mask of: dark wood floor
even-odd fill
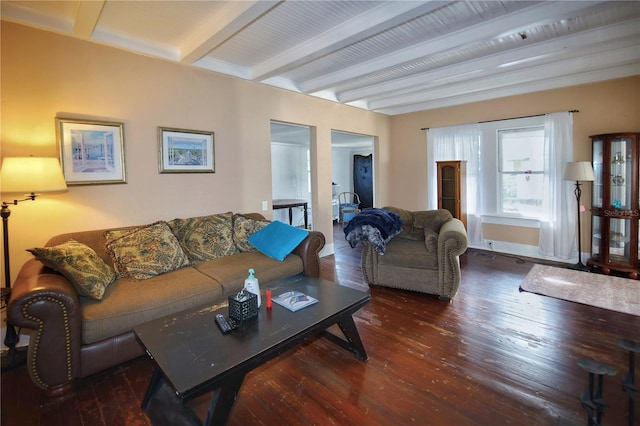
[[[577,359],[588,357],[610,363],[620,374],[606,378],[604,399],[609,405],[605,412],[604,425],[627,425],[627,400],[621,389],[621,374],[628,369],[628,356],[614,344],[618,338],[640,339],[640,318],[527,293],[519,293],[519,284],[533,265],[528,261],[477,250],[470,250],[462,257],[463,283],[452,303],[445,303],[431,296],[381,288],[373,288],[371,302],[356,314],[356,322],[369,355],[368,362],[360,362],[351,354],[323,339],[312,340],[286,353],[248,374],[231,414],[230,425],[314,424],[319,425],[408,425],[570,425],[587,423],[577,398],[587,386],[587,374],[576,365]],[[48,403],[39,389],[32,384],[24,367],[2,373],[1,425],[149,425],[149,420],[139,407],[152,371],[152,364],[145,358],[140,358],[78,382],[74,394],[64,402]],[[359,265],[360,249],[350,249],[337,227],[336,255],[322,259],[322,276],[352,287],[365,288]],[[207,400],[203,397],[192,404],[203,418]],[[640,412],[640,403],[636,402],[636,413]]]

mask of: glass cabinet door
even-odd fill
[[[591,251],[592,257],[596,258],[600,258],[600,249],[602,237],[601,224],[601,217],[593,215],[592,218],[592,238]]]
[[[610,219],[609,248],[610,262],[623,263],[629,263],[631,255],[630,248],[630,236],[631,220],[623,219]]]
[[[630,140],[621,138],[611,140],[611,166],[610,164],[611,186],[609,204],[611,208],[628,210],[633,208],[631,205],[632,197],[631,199],[632,167],[631,163],[632,149],[632,145]]]
[[[455,218],[456,214],[456,169],[452,166],[443,166],[441,170],[441,200],[442,208],[450,211]]]
[[[593,143],[593,163],[592,161],[595,177],[592,187],[592,207],[597,208],[602,208],[603,204],[603,140],[594,140]]]

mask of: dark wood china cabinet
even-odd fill
[[[640,271],[640,249],[639,245],[640,233],[640,158],[639,133],[618,133],[591,136],[593,152],[592,161],[595,177],[592,188],[592,229],[591,258],[587,261],[588,265],[601,269],[605,274],[609,274],[612,270],[626,272],[630,278],[637,278]]]

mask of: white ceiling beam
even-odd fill
[[[300,82],[299,85],[304,93],[310,93],[337,86],[353,79],[382,70],[391,68],[406,62],[433,55],[468,44],[470,39],[476,42],[486,41],[529,28],[539,26],[557,21],[578,11],[592,6],[601,2],[584,2],[560,1],[558,2],[547,2],[537,5],[457,31],[448,35],[436,38],[369,61],[364,62],[352,67],[304,82]]]
[[[493,74],[492,76],[456,84],[452,84],[441,87],[414,91],[413,93],[395,96],[390,96],[386,98],[369,102],[369,107],[374,110],[389,108],[405,105],[414,104],[418,102],[474,93],[479,91],[490,90],[496,90],[508,86],[530,83],[538,81],[544,82],[545,80],[609,67],[613,64],[622,65],[633,63],[640,63],[640,51],[635,45],[625,48],[593,54],[547,64],[530,67],[522,70]],[[637,70],[640,74],[640,64]]]
[[[190,64],[202,58],[236,33],[248,25],[256,19],[282,2],[282,0],[278,1],[264,0],[258,0],[256,1],[231,1],[227,2],[223,11],[217,14],[204,25],[195,28],[188,40],[181,45],[179,49],[180,53],[180,62]]]
[[[97,24],[106,0],[92,1],[81,0],[78,4],[73,31],[74,36],[87,39],[91,38],[92,35]]]
[[[341,49],[347,46],[406,21],[435,10],[448,2],[429,1],[427,2],[388,2],[340,24],[323,33],[304,42],[282,53],[259,64],[253,68],[253,80],[259,81],[292,70],[299,66]]]
[[[71,33],[74,23],[70,17],[63,17],[51,14],[36,8],[32,8],[27,4],[23,4],[15,2],[4,2],[0,1],[1,5],[1,17],[3,21],[8,21],[44,29],[56,31],[63,33]]]
[[[414,91],[418,88],[439,85],[438,80],[450,78],[470,73],[481,73],[485,75],[494,71],[495,67],[512,62],[523,61],[538,57],[543,61],[548,61],[552,57],[562,56],[566,58],[581,56],[585,54],[585,50],[589,49],[593,54],[604,49],[616,48],[611,42],[617,40],[622,48],[632,44],[637,44],[640,36],[640,18],[621,24],[617,24],[585,31],[560,38],[506,51],[496,54],[451,65],[382,83],[374,84],[351,90],[339,91],[337,96],[340,102],[352,102],[363,99],[371,100],[392,93],[396,94],[400,91]]]
[[[497,89],[483,90],[475,93],[453,96],[445,98],[395,107],[378,109],[374,111],[388,115],[395,115],[448,107],[512,96],[592,83],[638,75],[640,71],[640,63],[621,65],[599,70],[583,72],[524,84],[513,85]]]

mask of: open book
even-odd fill
[[[307,306],[314,304],[318,302],[318,300],[304,293],[297,291],[291,291],[280,294],[272,299],[272,301],[294,312],[299,310]]]

